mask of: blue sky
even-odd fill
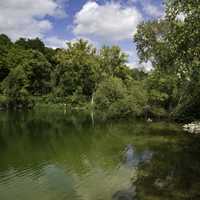
[[[5,33],[13,40],[23,37],[30,38],[39,37],[49,46],[54,48],[65,46],[66,41],[73,41],[79,38],[83,38],[94,44],[99,48],[104,44],[115,45],[119,45],[129,56],[129,66],[134,67],[138,66],[138,60],[135,48],[132,39],[137,26],[140,22],[155,18],[163,17],[163,4],[162,0],[96,0],[91,1],[87,0],[0,0],[0,33]],[[147,68],[151,65],[145,64]]]

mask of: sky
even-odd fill
[[[80,38],[85,39],[99,48],[105,44],[110,45],[119,45],[125,53],[129,54],[129,61],[128,66],[133,67],[144,66],[148,71],[151,67],[150,63],[139,65],[139,60],[137,56],[135,44],[133,42],[133,36],[137,29],[137,25],[143,21],[159,18],[163,16],[163,4],[162,0],[0,0],[0,33],[6,34],[14,41],[21,37],[30,38],[40,37],[47,46],[54,48],[66,47],[66,42],[73,41]]]

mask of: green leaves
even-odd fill
[[[134,41],[136,42],[137,49],[141,62],[145,62],[150,61],[155,69],[148,78],[146,82],[147,88],[149,95],[149,104],[154,105],[161,106],[168,110],[168,112],[175,113],[174,111],[184,113],[180,111],[187,107],[187,112],[193,111],[194,107],[200,107],[196,100],[199,96],[198,89],[197,89],[200,78],[199,74],[200,72],[200,57],[197,55],[200,55],[200,2],[197,0],[168,0],[166,3],[166,11],[165,18],[153,21],[143,23],[138,26],[138,31],[134,37]]]
[[[24,67],[23,65],[19,65],[19,66],[13,69],[6,78],[3,82],[2,85],[4,96],[5,94],[8,98],[8,107],[27,107],[31,106],[32,103],[28,92],[26,88],[27,88],[28,84],[28,80],[23,68]]]
[[[121,79],[115,77],[111,77],[103,81],[99,86],[95,94],[94,100],[95,104],[95,108],[97,112],[99,112],[104,115],[105,115],[106,118],[120,118],[134,116],[139,116],[143,115],[143,109],[147,102],[145,101],[147,100],[146,93],[143,87],[136,81],[128,85],[125,85]]]
[[[108,74],[112,76],[117,67],[124,66],[127,61],[127,55],[121,51],[121,49],[117,46],[113,46],[111,47],[107,46],[103,46],[100,51],[100,62],[101,68]]]
[[[80,40],[72,43],[68,43],[68,47],[66,50],[62,50],[58,51],[56,55],[56,59],[58,63],[55,70],[55,79],[56,81],[54,86],[63,88],[62,92],[63,93],[59,95],[65,96],[69,96],[74,94],[78,88],[81,88],[82,94],[83,95],[87,98],[91,97],[97,82],[97,73],[96,71],[98,67],[97,57],[96,53],[96,49],[87,42],[87,41]]]

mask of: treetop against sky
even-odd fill
[[[104,44],[112,44],[119,45],[129,56],[129,65],[132,66],[138,65],[138,59],[136,53],[135,46],[132,42],[133,35],[136,31],[137,25],[142,21],[154,18],[158,18],[163,16],[163,4],[162,0],[98,0],[94,1],[80,0],[0,0],[0,33],[5,33],[14,40],[23,37],[29,38],[40,37],[45,42],[47,46],[55,48],[60,47],[65,47],[65,42],[81,38],[85,38],[98,47],[100,47]],[[150,67],[147,64],[146,67]]]

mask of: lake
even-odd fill
[[[191,135],[183,131],[181,125],[173,123],[161,122],[148,123],[148,122],[134,120],[96,123],[91,121],[90,116],[84,117],[80,115],[65,114],[61,112],[40,110],[41,111],[17,112],[0,112],[0,200],[110,200],[114,199],[127,200],[133,199],[142,200],[200,200],[200,137]]]

